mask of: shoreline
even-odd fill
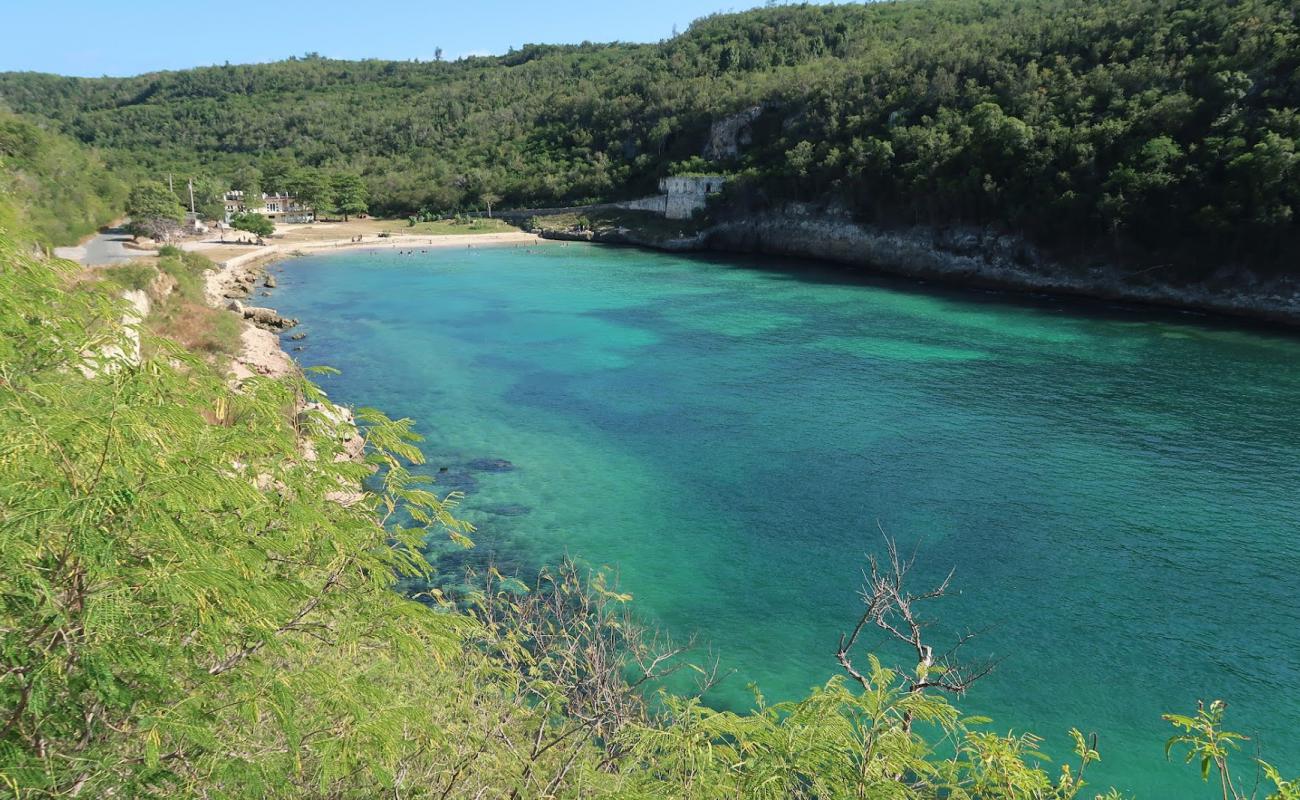
[[[1294,335],[1300,328],[1300,282],[1284,277],[1262,277],[1248,272],[1233,281],[1214,276],[1198,282],[1173,282],[1111,265],[1068,263],[1052,257],[1018,236],[969,227],[944,230],[923,226],[892,228],[859,224],[830,209],[789,208],[760,214],[738,214],[676,236],[657,235],[630,225],[583,231],[543,228],[542,238],[644,248],[676,254],[753,256],[805,259],[846,269],[850,274],[923,282],[969,292],[994,291],[1029,297],[1040,294],[1085,304],[1121,304],[1163,312],[1202,315],[1230,324],[1284,330]]]
[[[495,233],[426,235],[398,234],[389,237],[358,241],[350,239],[327,240],[319,242],[270,244],[224,260],[205,274],[204,294],[209,307],[241,314],[241,352],[231,357],[230,370],[235,381],[242,381],[255,376],[282,377],[295,373],[300,367],[284,349],[278,333],[259,326],[242,314],[244,302],[272,264],[290,257],[351,249],[445,249],[454,247],[493,246],[512,244],[537,244],[543,240],[537,235],[520,231]],[[183,249],[198,253],[210,248],[190,246]],[[244,299],[229,296],[243,293]],[[233,305],[240,302],[238,313]]]

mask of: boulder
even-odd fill
[[[276,278],[272,274],[267,274],[263,281],[263,285],[267,288],[276,288],[277,284]]]
[[[238,313],[242,315],[244,311],[244,305],[237,299],[231,299],[226,306],[227,310]]]
[[[248,306],[243,309],[243,316],[258,325],[269,329],[282,330],[294,327],[298,324],[298,320],[293,318],[286,318],[281,316],[274,309],[262,307]]]

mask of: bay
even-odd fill
[[[444,490],[466,490],[462,513],[479,527],[471,552],[430,545],[446,576],[471,563],[527,572],[568,555],[615,571],[639,612],[680,638],[694,633],[733,675],[707,697],[717,707],[748,709],[753,682],[769,701],[796,698],[833,675],[837,636],[854,624],[866,554],[881,551],[883,530],[917,553],[917,589],[955,570],[951,595],[932,608],[936,643],[978,630],[970,655],[999,659],[999,668],[960,702],[965,711],[993,716],[995,730],[1035,730],[1052,757],[1069,757],[1068,728],[1099,732],[1103,760],[1088,777],[1149,799],[1204,794],[1194,768],[1165,762],[1163,712],[1192,710],[1198,698],[1228,700],[1230,726],[1253,737],[1248,745],[1293,774],[1300,763],[1300,580],[1295,572],[1300,550],[1300,341],[1270,330],[1240,329],[1192,316],[924,287],[913,283],[863,279],[805,262],[686,257],[596,246],[438,248],[410,256],[376,249],[302,258],[284,263],[274,305],[303,321],[302,361],[343,370],[320,381],[335,400],[417,419],[430,474]],[[906,655],[874,636],[867,642],[889,662],[906,663]]]

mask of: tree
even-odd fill
[[[260,191],[271,193],[281,193],[290,191],[292,179],[298,168],[294,160],[283,155],[264,155],[259,161],[260,185]]]
[[[480,192],[480,200],[486,205],[488,218],[492,218],[492,208],[494,204],[498,203],[502,200],[502,196],[489,191]]]
[[[260,195],[262,191],[263,181],[263,173],[258,169],[250,165],[244,165],[237,169],[232,175],[229,183],[232,190],[242,192],[246,202]]]
[[[944,653],[936,655],[933,646],[926,641],[924,633],[929,621],[921,617],[917,608],[920,604],[944,597],[953,576],[952,572],[936,587],[920,594],[913,594],[907,587],[907,579],[915,561],[915,552],[907,560],[900,557],[895,540],[887,536],[885,540],[888,563],[883,567],[875,555],[869,557],[869,575],[860,595],[866,607],[852,632],[841,636],[836,655],[838,661],[852,679],[867,689],[871,681],[852,664],[851,653],[865,627],[870,623],[915,652],[916,665],[907,684],[908,693],[921,693],[931,688],[961,696],[977,681],[988,675],[996,665],[990,661],[969,665],[957,660],[956,652],[972,639],[974,634],[966,634]],[[910,730],[911,718],[904,718],[905,728]]]
[[[299,203],[319,215],[331,211],[334,201],[334,194],[331,182],[320,170],[312,168],[300,168],[289,177],[288,190]]]
[[[160,182],[150,181],[136,185],[131,191],[127,203],[127,214],[130,218],[129,229],[133,236],[148,236],[157,240],[168,240],[176,233],[184,216],[184,209],[172,191]]]
[[[193,186],[195,209],[201,218],[207,220],[222,220],[225,215],[225,208],[223,196],[225,184],[218,179],[208,176],[193,177]]]
[[[468,545],[472,527],[454,518],[455,493],[439,498],[405,467],[421,461],[412,422],[359,411],[356,426],[303,376],[232,383],[225,370],[123,320],[120,287],[88,283],[68,292],[68,263],[37,257],[0,234],[0,428],[0,586],[0,785],[13,797],[364,797],[523,798],[540,797],[801,800],[877,797],[1078,800],[1086,768],[1099,757],[1094,742],[1073,729],[1075,761],[1054,773],[1032,734],[1001,734],[959,712],[949,696],[916,685],[941,676],[927,654],[915,675],[898,675],[873,658],[795,701],[769,704],[757,691],[749,713],[711,709],[697,697],[641,690],[682,669],[682,649],[643,629],[615,584],[566,564],[542,572],[530,588],[495,571],[455,595],[427,589],[433,571],[423,553],[431,535]],[[1166,717],[1180,730],[1167,747],[1187,747],[1207,778],[1217,768],[1226,800],[1245,800],[1226,769],[1237,736],[1222,730],[1221,703],[1190,716]],[[908,567],[891,543],[889,564],[873,569],[863,621],[911,631],[917,601],[943,592],[912,595],[902,586]],[[1260,763],[1277,800],[1298,800],[1300,786]],[[689,665],[707,689],[714,672]]]
[[[334,198],[334,204],[346,222],[349,215],[365,214],[368,210],[368,191],[360,176],[353,173],[339,173],[334,176],[331,183]]]
[[[392,591],[397,575],[424,576],[422,523],[390,524],[381,507],[460,537],[465,529],[430,492],[415,493],[403,465],[414,452],[406,425],[365,417],[360,435],[382,476],[348,504],[327,499],[343,485],[360,487],[372,470],[344,457],[337,412],[305,381],[253,381],[233,390],[224,371],[144,331],[137,333],[147,343],[140,369],[123,361],[135,329],[122,322],[122,304],[109,291],[67,291],[66,263],[31,258],[0,234],[0,409],[0,431],[7,453],[0,464],[0,775],[5,797],[256,796],[370,796],[443,733],[435,702],[396,700],[435,663],[451,664],[471,621],[435,612]],[[284,413],[305,398],[315,404],[296,416]]]
[[[251,212],[246,212],[235,215],[232,219],[231,224],[235,229],[245,231],[256,235],[259,239],[272,235],[275,229],[274,223],[265,216]]]

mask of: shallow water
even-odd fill
[[[415,256],[359,251],[287,261],[274,304],[304,322],[303,363],[337,366],[344,374],[321,380],[334,399],[418,419],[431,472],[447,465],[442,486],[468,490],[464,514],[479,526],[476,550],[443,557],[449,573],[465,558],[527,570],[566,554],[616,568],[639,610],[680,636],[696,631],[735,674],[708,698],[721,707],[748,708],[752,680],[770,700],[794,698],[834,674],[837,634],[853,625],[865,553],[880,551],[881,527],[909,548],[919,540],[918,581],[937,581],[954,566],[953,594],[932,610],[941,636],[979,628],[971,655],[1001,658],[1001,666],[962,702],[965,710],[994,716],[997,729],[1031,729],[1045,736],[1047,753],[1065,758],[1070,726],[1099,732],[1103,760],[1090,779],[1151,798],[1211,795],[1190,767],[1164,762],[1162,711],[1190,711],[1198,698],[1227,698],[1230,722],[1288,773],[1300,773],[1300,576],[1300,421],[1300,342],[1274,333],[1217,327],[1197,318],[927,289],[907,283],[857,281],[807,264],[675,257],[627,249],[551,245],[435,251]],[[470,467],[481,458],[508,459],[510,472]]]

